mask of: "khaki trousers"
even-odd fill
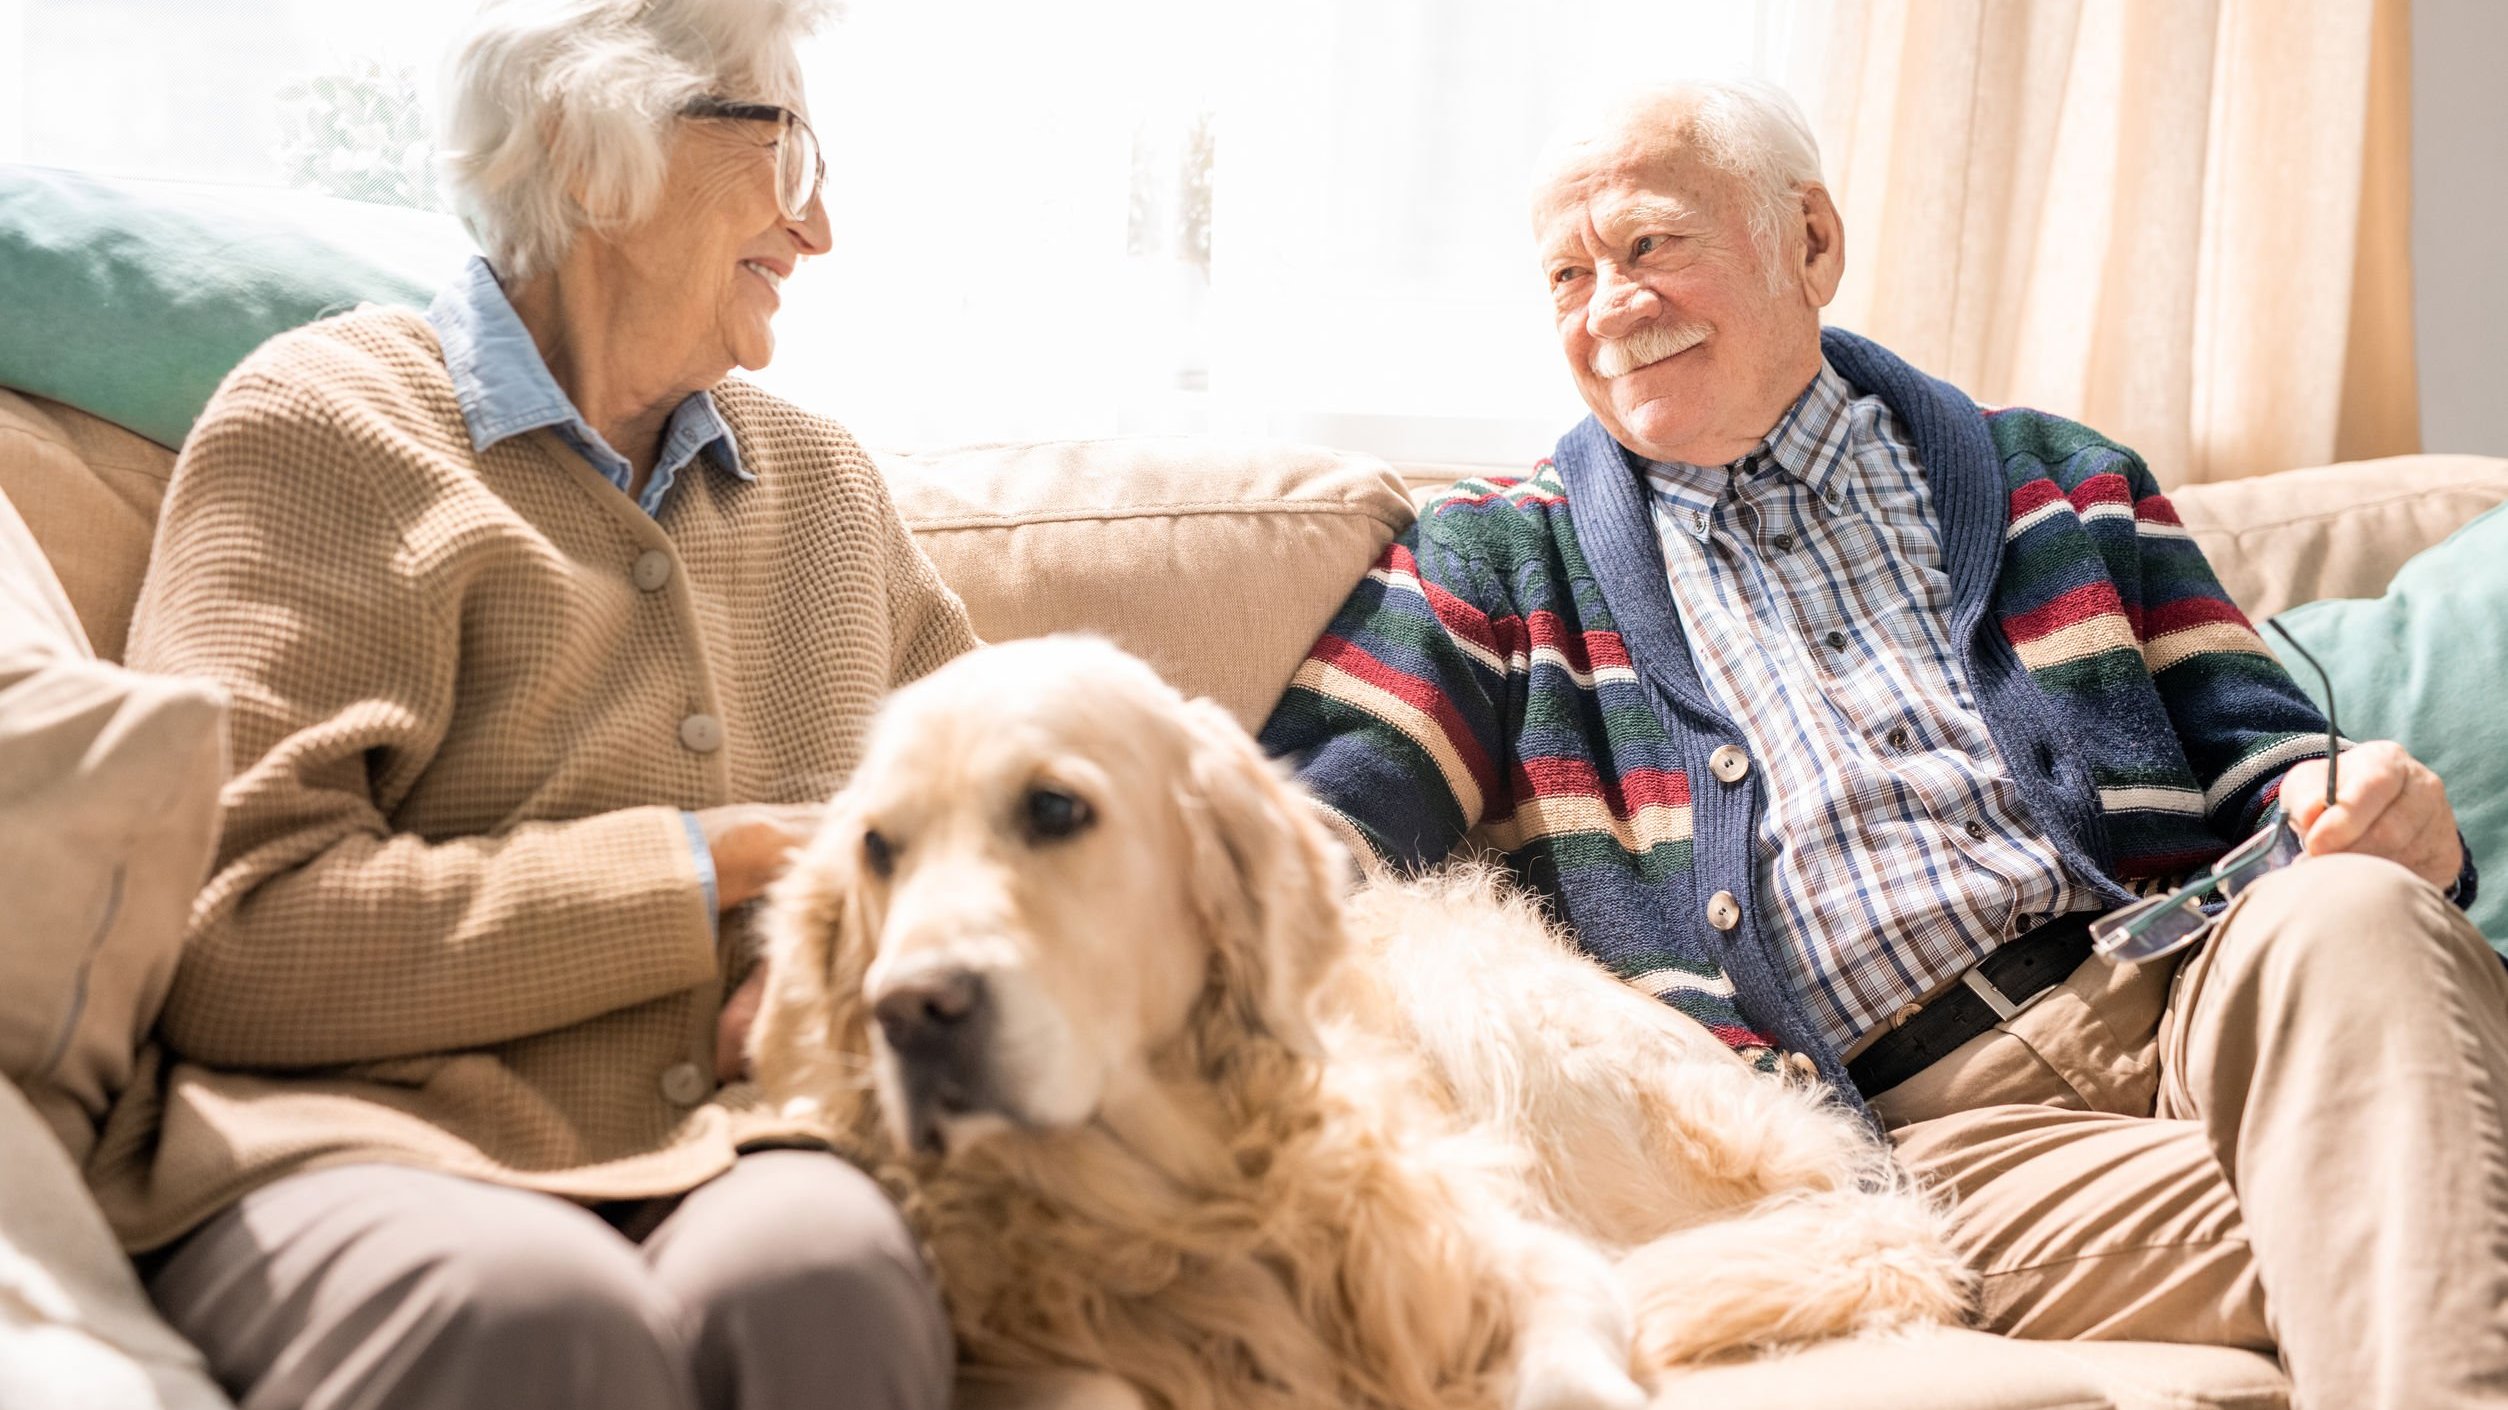
[[[251,1193],[152,1265],[147,1286],[167,1320],[206,1353],[212,1371],[246,1410],[936,1410],[948,1404],[954,1353],[945,1316],[903,1220],[867,1176],[824,1152],[772,1151],[743,1156],[731,1171],[677,1201],[618,1208],[618,1222],[557,1198],[410,1168],[358,1164],[291,1176]],[[658,1217],[648,1238],[627,1236]]]
[[[2434,1410],[2508,1404],[2508,969],[2440,893],[2390,862],[2339,855],[2305,861],[2250,888],[2191,959],[2120,968],[2094,957],[2047,998],[1873,1101],[1911,1169],[1956,1197],[1955,1236],[1981,1274],[1984,1325],[2020,1337],[2194,1341],[2280,1352],[2302,1410]]]

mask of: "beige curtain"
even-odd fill
[[[2080,419],[2142,452],[2164,484],[2200,482],[2418,449],[2418,411],[2409,292],[2409,0],[1836,0],[1814,121],[1845,220],[1848,270],[1829,321],[1867,334],[1988,403],[2027,404]]]

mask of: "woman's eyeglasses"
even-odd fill
[[[781,106],[706,98],[695,101],[681,111],[687,116],[777,123],[777,198],[780,212],[790,220],[803,220],[824,183],[826,165],[815,133],[797,113]]]
[[[2094,951],[2115,963],[2140,962],[2165,956],[2207,939],[2218,913],[2205,913],[2204,904],[2214,898],[2231,899],[2255,880],[2304,856],[2304,843],[2284,810],[2277,810],[2273,822],[2171,892],[2132,904],[2091,922]],[[2326,746],[2326,803],[2330,807],[2337,798],[2339,736],[2330,679],[2313,656],[2274,619],[2265,623],[2314,671],[2324,689],[2328,727]]]

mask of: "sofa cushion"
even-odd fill
[[[1348,592],[1413,513],[1399,478],[1379,459],[1323,449],[1172,436],[973,447],[910,457],[882,457],[903,516],[943,576],[966,602],[977,634],[990,641],[1075,630],[1102,634],[1150,663],[1187,694],[1210,696],[1256,730]]]
[[[0,1077],[15,1081],[72,1154],[84,1157],[107,1105],[131,1079],[135,1043],[152,1027],[171,977],[189,908],[209,863],[225,769],[223,697],[204,683],[142,675],[93,659],[43,553],[4,497],[0,499],[0,898]]]
[[[1659,1388],[1653,1404],[1663,1409],[1735,1404],[1757,1410],[2160,1410],[2288,1410],[2289,1384],[2274,1360],[2248,1351],[2206,1346],[2119,1342],[2031,1342],[1957,1329],[1932,1330],[1830,1343],[1767,1359],[1716,1365],[1676,1377]]]
[[[2170,494],[2174,505],[2232,597],[2251,618],[2259,621],[2300,603],[2326,598],[2376,597],[2406,561],[2508,497],[2508,458],[2436,454],[2392,457],[2186,487]]]
[[[2494,508],[2404,565],[2380,598],[2317,600],[2281,614],[2279,621],[2327,671],[2342,732],[2350,739],[2396,739],[2444,779],[2462,831],[2483,876],[2469,916],[2494,945],[2508,953],[2508,715],[2497,704],[2508,679],[2508,554],[2508,507]],[[2323,705],[2323,691],[2314,672],[2294,658],[2288,662],[2294,677]],[[2267,643],[2287,654],[2287,647],[2268,633]]]
[[[77,405],[168,446],[178,445],[225,374],[269,336],[363,301],[393,301],[423,306],[473,247],[455,220],[442,214],[262,188],[219,188],[110,178],[24,166],[0,166],[0,309],[0,383]]]
[[[174,453],[114,424],[66,405],[0,388],[0,495],[9,499],[48,555],[97,657],[119,662],[150,550],[155,520],[174,461]]]

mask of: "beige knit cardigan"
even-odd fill
[[[545,430],[474,452],[432,330],[408,311],[364,310],[274,338],[230,375],[186,444],[167,495],[128,653],[133,667],[214,679],[234,700],[222,836],[157,1037],[90,1159],[89,1179],[116,1232],[133,1251],[164,1245],[255,1187],[295,1171],[367,1160],[410,1164],[590,1201],[679,1193],[721,1172],[772,1120],[711,1078],[723,968],[681,811],[734,802],[823,802],[854,765],[868,716],[885,693],[974,645],[963,608],[912,543],[873,464],[843,429],[736,381],[714,391],[753,483],[701,462],[683,475],[657,522]]]

